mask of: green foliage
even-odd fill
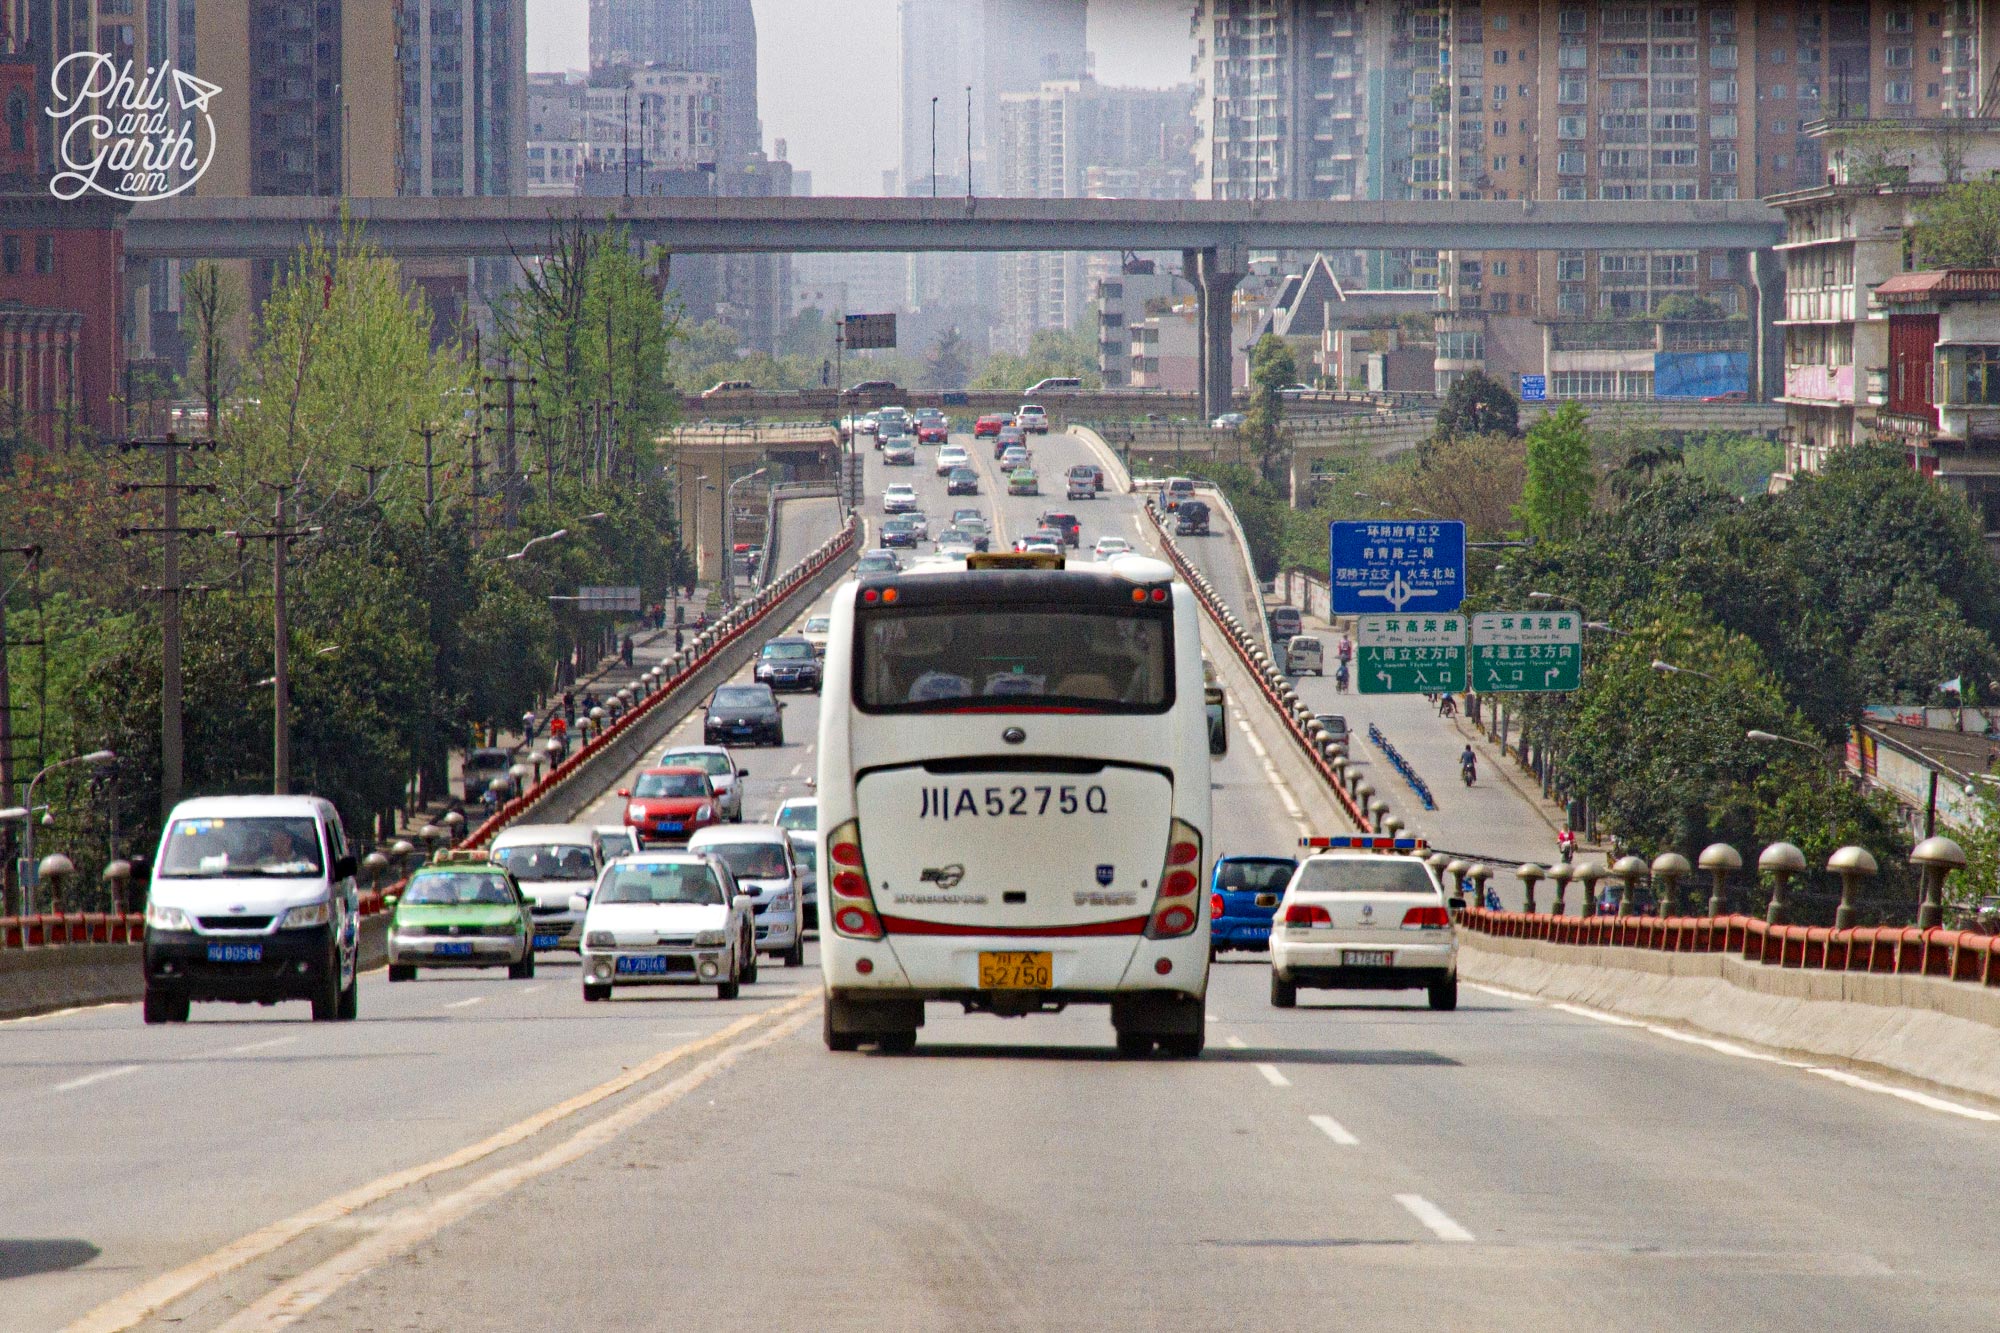
[[[1513,395],[1497,381],[1482,372],[1474,371],[1461,376],[1453,382],[1438,410],[1435,429],[1438,435],[1447,438],[1463,434],[1517,434],[1519,430],[1519,404]]]
[[[922,387],[934,391],[961,391],[966,385],[968,374],[963,340],[955,325],[941,332],[926,357],[925,374]]]
[[[1783,463],[1783,446],[1759,436],[1713,432],[1682,442],[1681,463],[1689,473],[1711,482],[1733,495],[1744,498],[1766,491],[1770,477]]]
[[[1661,301],[1653,310],[1651,318],[1658,320],[1719,320],[1725,318],[1726,313],[1720,303],[1706,297],[1674,294]]]
[[[1297,381],[1298,373],[1296,359],[1285,341],[1272,334],[1264,334],[1252,348],[1249,371],[1252,388],[1252,403],[1240,431],[1253,444],[1261,477],[1267,485],[1274,487],[1282,483],[1289,441],[1283,429],[1284,406],[1281,389]]]
[[[1540,539],[1560,539],[1576,535],[1590,511],[1595,485],[1586,413],[1572,400],[1538,419],[1528,432],[1521,516],[1531,534]]]
[[[1982,268],[2000,266],[2000,181],[1987,180],[1957,183],[1923,205],[1915,232],[1920,267],[1927,269],[1962,267]]]
[[[1103,386],[1098,366],[1094,325],[1089,329],[1070,330],[1044,329],[1033,332],[1025,356],[995,352],[971,378],[970,389],[997,392],[1020,392],[1042,379],[1053,377],[1078,377],[1086,389],[1096,390]]]

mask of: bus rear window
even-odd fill
[[[1100,608],[1077,609],[1029,605],[962,606],[871,611],[860,617],[854,678],[857,705],[865,712],[935,712],[1057,709],[1082,712],[1161,713],[1174,704],[1170,617],[1164,610]]]

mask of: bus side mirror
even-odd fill
[[[334,879],[346,879],[353,878],[358,872],[358,861],[352,854],[337,857],[334,864]]]

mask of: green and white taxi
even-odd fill
[[[510,978],[523,979],[534,977],[533,925],[528,902],[512,875],[483,851],[445,851],[412,875],[395,899],[387,943],[390,982],[414,980],[418,968],[507,967]]]

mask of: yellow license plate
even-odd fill
[[[979,956],[979,988],[984,989],[1031,990],[1052,988],[1052,955],[1048,952],[982,952]]]

